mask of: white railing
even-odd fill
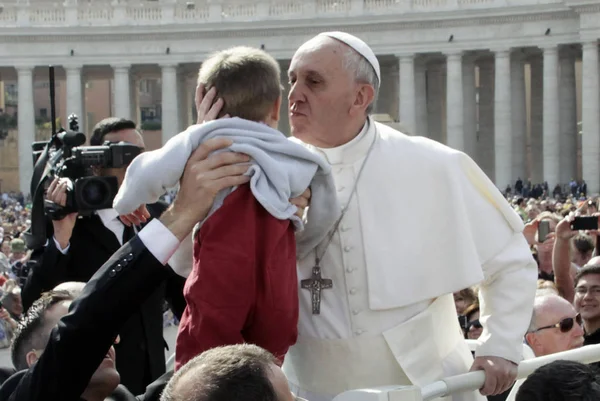
[[[457,393],[475,391],[482,387],[485,381],[485,375],[483,370],[445,378],[439,381],[420,388],[416,386],[389,386],[377,388],[347,391],[335,397],[333,401],[427,401]],[[554,361],[561,360],[575,361],[587,364],[600,361],[600,344],[582,347],[578,349],[545,356],[526,360],[519,365],[518,374],[518,379],[524,379],[540,367]]]
[[[95,26],[110,25],[115,26],[144,25],[187,24],[194,22],[210,22],[254,20],[259,21],[285,19],[343,18],[354,15],[383,15],[476,8],[496,8],[508,6],[537,4],[541,0],[219,0],[101,0],[97,1],[81,0],[0,0],[0,28],[47,26]],[[568,0],[544,0],[544,2],[560,2]]]

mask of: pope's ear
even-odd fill
[[[366,113],[367,108],[374,102],[375,98],[375,90],[373,86],[369,84],[360,84],[356,94],[354,103],[352,108],[361,113]]]

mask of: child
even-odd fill
[[[217,53],[204,62],[200,70],[198,82],[208,88],[215,87],[224,104],[221,114],[233,117],[190,127],[187,131],[173,138],[161,149],[138,156],[128,169],[124,182],[114,203],[115,209],[121,214],[131,213],[140,205],[157,198],[180,178],[189,155],[203,140],[224,135],[233,140],[232,151],[248,154],[252,159],[250,183],[219,194],[211,212],[195,232],[193,240],[193,268],[186,281],[184,293],[188,305],[181,320],[176,348],[176,370],[202,351],[218,346],[247,342],[263,347],[272,353],[282,362],[287,350],[297,340],[298,286],[295,255],[308,253],[324,238],[339,214],[330,168],[323,158],[276,131],[281,105],[280,69],[277,61],[262,50],[244,47],[237,47]],[[303,229],[303,221],[294,215],[297,209],[288,202],[290,198],[300,195],[310,184],[312,192],[311,205],[308,215],[309,222],[300,242],[296,242],[295,229]]]

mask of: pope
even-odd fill
[[[454,395],[453,400],[475,400],[504,392],[513,384],[522,355],[522,341],[530,320],[536,288],[537,268],[522,232],[524,224],[490,180],[466,154],[425,138],[409,136],[376,122],[370,117],[381,83],[380,67],[374,52],[359,38],[343,32],[325,32],[307,41],[294,54],[288,72],[291,89],[288,96],[291,131],[294,136],[324,156],[333,167],[334,179],[343,214],[334,229],[310,255],[300,255],[297,266],[300,292],[299,338],[286,356],[284,369],[294,393],[312,401],[328,401],[345,390],[394,384],[426,385],[443,377],[473,370],[485,370],[486,382],[479,392]],[[474,360],[463,338],[456,316],[452,293],[476,284],[480,285],[480,314],[483,331]],[[203,98],[197,96],[200,121],[219,107],[214,91]]]

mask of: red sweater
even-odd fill
[[[223,205],[205,221],[195,240],[193,269],[185,284],[184,293],[187,305],[181,320],[176,345],[176,371],[199,353],[214,347],[248,342],[255,344],[271,352],[282,362],[288,348],[296,342],[298,314],[298,285],[296,267],[296,245],[293,224],[288,220],[278,220],[267,212],[254,197],[248,185],[243,185],[226,197]]]

